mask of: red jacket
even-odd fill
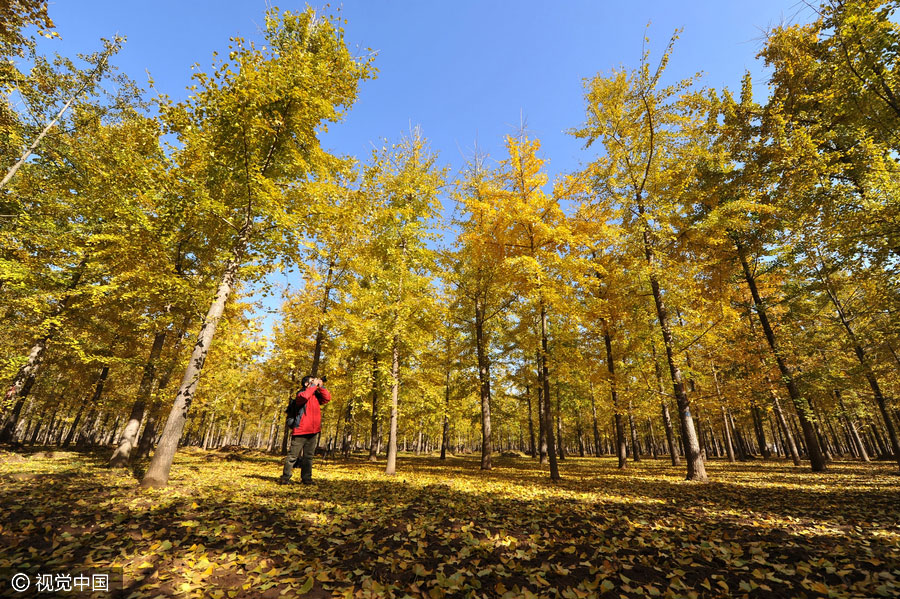
[[[292,431],[292,436],[319,433],[321,430],[321,411],[320,406],[328,403],[331,399],[331,394],[325,387],[310,386],[303,390],[298,392],[296,396],[295,401],[299,408],[306,407],[305,411],[298,425]],[[316,401],[311,401],[314,397]]]

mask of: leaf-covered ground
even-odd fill
[[[358,458],[316,461],[317,486],[277,486],[280,458],[247,451],[206,452],[190,449],[179,451],[167,490],[139,490],[134,471],[108,471],[104,454],[49,451],[22,453],[0,452],[0,568],[38,566],[123,566],[125,573],[125,597],[422,597],[871,597],[900,597],[900,480],[891,464],[835,463],[824,476],[783,463],[759,461],[735,465],[710,462],[711,484],[683,482],[683,469],[650,459],[619,472],[611,459],[566,459],[562,464],[563,482],[554,485],[536,463],[526,458],[498,458],[493,472],[480,472],[477,459],[401,456],[395,478],[382,475],[383,465]]]

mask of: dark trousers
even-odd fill
[[[319,433],[311,433],[313,434],[299,435],[292,436],[289,450],[285,458],[282,479],[288,481],[291,477],[295,462],[299,460],[301,471],[301,481],[310,481],[312,478],[312,464],[314,453],[318,443]]]

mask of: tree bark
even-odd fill
[[[242,230],[232,255],[227,263],[214,300],[210,306],[194,347],[179,389],[163,430],[162,435],[147,471],[141,483],[141,487],[166,487],[170,470],[186,422],[195,391],[219,321],[223,314],[226,303],[231,293],[247,242],[250,228],[248,222]]]
[[[527,406],[528,422],[529,446],[529,454],[531,458],[537,457],[537,450],[534,427],[533,414],[532,398],[530,390],[530,385],[526,384],[525,389]]]
[[[491,470],[492,464],[491,412],[490,407],[490,373],[485,344],[486,344],[484,329],[485,319],[484,307],[476,298],[475,305],[475,317],[476,351],[478,366],[482,429],[482,445],[481,470]]]
[[[888,436],[895,461],[900,465],[900,441],[898,441],[898,435],[887,409],[886,401],[876,376],[872,368],[868,357],[850,323],[843,306],[832,287],[827,277],[822,272],[821,275],[826,287],[827,294],[831,300],[856,356],[863,370],[864,375],[872,391],[887,430]]]
[[[545,422],[544,426],[546,437],[551,480],[556,481],[561,480],[557,460],[551,414],[549,381],[548,348],[547,315],[543,299],[541,299],[539,308],[541,335],[541,381],[544,398],[544,411],[543,418]]]
[[[869,463],[870,459],[854,421],[850,417],[849,412],[844,404],[840,390],[834,388],[833,392],[836,399],[837,399],[853,443],[861,460]]]
[[[545,401],[544,397],[543,376],[541,366],[540,351],[536,352],[537,375],[538,383],[537,387],[538,403],[538,423],[539,429],[538,433],[539,451],[539,463],[542,465],[548,464],[548,458],[547,441],[545,428],[544,411],[544,405]]]
[[[560,387],[557,379],[556,390],[556,428],[557,450],[558,459],[563,461],[566,457],[566,454],[564,446],[564,437],[562,427],[561,414]]]
[[[616,452],[618,460],[618,468],[622,469],[626,467],[627,459],[627,444],[624,429],[624,424],[621,411],[618,400],[617,384],[615,372],[615,364],[612,351],[611,334],[608,323],[605,319],[601,319],[606,354],[606,358],[610,396],[614,414],[614,422],[616,438]]]
[[[594,445],[594,456],[599,456],[601,449],[600,438],[597,421],[597,416],[595,396],[592,381],[590,384],[590,392],[592,416],[592,425]]]
[[[449,442],[450,429],[449,424],[450,398],[450,370],[448,366],[445,377],[445,404],[442,427],[442,434],[440,460],[446,460],[446,455]]]
[[[392,368],[391,407],[389,433],[389,439],[387,453],[387,461],[385,474],[392,475],[396,473],[396,462],[398,447],[398,428],[399,406],[399,366],[400,336],[398,332],[394,334],[392,348]]]
[[[673,466],[678,466],[680,463],[675,436],[671,420],[668,402],[666,401],[663,390],[663,378],[661,369],[657,357],[655,343],[651,343],[652,356],[653,360],[655,376],[657,383],[657,392],[661,398],[660,404],[665,433],[671,462]]]
[[[314,346],[313,357],[310,375],[313,377],[318,377],[318,372],[322,347],[325,333],[323,322],[320,320],[317,328]],[[334,262],[329,262],[324,288],[324,294],[320,310],[320,319],[326,315],[329,308]]]
[[[736,239],[734,241],[743,272],[757,310],[757,314],[763,329],[765,337],[775,358],[790,397],[799,417],[811,465],[811,469],[816,472],[826,470],[826,462],[818,443],[813,426],[808,417],[809,405],[805,398],[801,395],[797,386],[793,370],[788,364],[780,347],[776,341],[773,329],[769,321],[766,308],[757,287],[755,278],[750,268],[745,249],[741,242]]]
[[[783,438],[792,459],[795,465],[799,466],[801,462],[798,450],[795,441],[786,421],[784,414],[781,408],[779,399],[771,390],[770,392],[776,417],[781,429]]]
[[[674,353],[674,343],[670,327],[668,311],[665,305],[656,276],[651,273],[650,282],[664,345],[680,419],[682,432],[682,439],[685,447],[687,467],[687,480],[704,481],[708,479],[703,461],[699,440],[691,412],[690,403],[685,390],[680,367],[676,363]],[[645,249],[648,264],[653,266],[653,256],[648,233],[645,229],[643,233]]]
[[[155,333],[148,360],[145,366],[139,386],[137,396],[131,410],[129,418],[117,447],[110,459],[109,466],[114,467],[121,467],[126,465],[130,459],[132,450],[136,444],[140,425],[144,417],[145,408],[150,396],[156,374],[157,365],[165,342],[166,332],[162,331]]]
[[[0,443],[10,442],[15,432],[19,416],[42,364],[48,343],[54,336],[58,329],[57,319],[67,311],[73,299],[73,292],[78,286],[84,273],[87,263],[87,259],[83,258],[78,265],[71,281],[67,286],[62,299],[54,308],[44,323],[47,332],[33,344],[25,363],[20,367],[5,395],[6,404],[15,402],[13,410],[0,431]]]

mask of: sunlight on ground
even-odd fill
[[[52,451],[20,454],[0,452],[4,514],[0,517],[0,568],[46,563],[121,565],[126,571],[127,598],[171,596],[275,599],[285,593],[308,592],[311,597],[451,596],[524,597],[641,597],[740,596],[765,598],[779,592],[835,597],[894,596],[900,589],[900,493],[890,464],[835,463],[822,476],[784,462],[709,463],[710,484],[685,482],[683,469],[662,460],[644,460],[619,471],[613,458],[569,458],[561,463],[562,481],[552,484],[546,471],[528,458],[496,458],[494,470],[481,472],[477,456],[455,456],[444,462],[432,456],[401,455],[396,476],[385,476],[383,462],[371,463],[364,457],[317,459],[313,470],[318,485],[277,486],[282,458],[259,453],[179,451],[167,489],[142,490],[136,486],[146,462],[124,471],[105,468],[106,454]]]

